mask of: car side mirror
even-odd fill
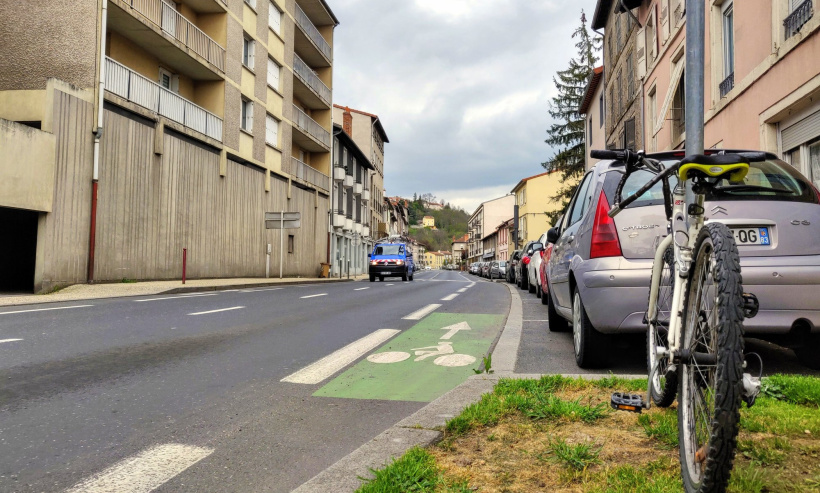
[[[557,227],[553,227],[548,230],[547,235],[547,241],[552,244],[555,244],[558,240],[560,236],[559,232]]]
[[[372,255],[371,257],[371,254],[368,254],[367,257],[369,259],[371,259]]]
[[[539,242],[537,242],[532,245],[532,247],[533,253],[538,252],[543,250],[544,248],[543,244]]]

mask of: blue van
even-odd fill
[[[377,276],[381,282],[386,277],[401,277],[402,281],[413,280],[413,276],[414,268],[412,255],[408,252],[408,248],[405,243],[397,242],[387,242],[385,243],[377,243],[369,257],[369,278],[370,282],[374,282]]]

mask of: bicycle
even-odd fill
[[[648,380],[646,401],[640,395],[613,393],[611,404],[614,409],[640,412],[654,403],[660,407],[668,407],[678,397],[678,430],[681,471],[685,492],[724,492],[727,486],[735,455],[741,400],[752,406],[760,389],[760,379],[744,372],[745,366],[742,319],[754,317],[760,304],[752,293],[743,293],[739,253],[731,230],[721,222],[705,222],[703,205],[706,193],[722,179],[741,181],[749,171],[749,162],[765,160],[765,154],[757,152],[690,156],[667,167],[659,161],[646,157],[644,152],[592,150],[591,157],[625,162],[625,169],[617,188],[609,216],[613,217],[661,181],[668,227],[666,236],[658,243],[654,259],[646,315]],[[637,170],[645,170],[656,175],[633,194],[622,200],[622,190],[629,176]],[[695,201],[687,203],[685,185],[690,180]],[[678,182],[671,189],[669,180],[677,174]]]

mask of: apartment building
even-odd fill
[[[333,179],[332,192],[331,271],[331,276],[358,275],[367,273],[367,254],[372,250],[373,242],[371,235],[371,218],[369,212],[370,192],[373,167],[368,157],[358,146],[349,134],[338,124],[334,124],[333,141]]]
[[[16,266],[11,288],[42,290],[71,283],[128,279],[173,279],[181,276],[183,249],[187,249],[188,277],[265,276],[265,256],[270,248],[273,271],[278,270],[278,233],[265,229],[264,212],[301,212],[301,228],[287,231],[283,265],[285,275],[314,276],[326,259],[330,202],[333,30],[339,22],[323,0],[77,0],[70,2],[3,2],[0,6],[0,22],[8,40],[0,65],[0,141],[10,143],[0,160],[0,228],[18,231],[19,246],[1,260]]]
[[[514,250],[512,250],[513,244],[512,239],[513,225],[514,219],[511,218],[499,225],[497,231],[496,260],[503,261],[509,260]]]
[[[454,261],[460,265],[466,257],[466,253],[470,237],[469,233],[459,237],[454,237],[451,243],[451,250],[453,257]]]
[[[586,145],[585,162],[585,169],[589,170],[598,160],[590,157],[590,151],[594,149],[606,149],[605,117],[604,88],[604,73],[603,66],[599,66],[594,69],[592,74],[586,87],[582,101],[578,113],[585,116],[585,141]]]
[[[388,223],[389,217],[385,204],[384,171],[384,144],[389,142],[388,138],[380,119],[377,115],[334,103],[333,108],[333,122],[341,123],[345,132],[350,135],[359,147],[368,157],[373,167],[371,174],[367,181],[370,186],[372,199],[369,203],[369,222],[371,226],[371,235],[376,239],[387,236],[390,232]]]
[[[518,207],[519,220],[518,231],[518,244],[515,249],[522,248],[527,242],[536,240],[553,225],[549,223],[547,214],[561,207],[561,203],[551,200],[565,184],[561,179],[561,173],[553,171],[534,175],[520,180],[512,190],[515,197],[515,203]]]
[[[604,79],[605,133],[605,147],[609,149],[618,148],[643,149],[643,131],[641,87],[640,81],[643,75],[638,69],[640,59],[645,57],[645,52],[637,44],[639,27],[630,13],[623,10],[621,6],[636,7],[639,1],[598,0],[591,25],[593,30],[604,29],[603,54],[606,78]],[[684,0],[669,0],[670,5],[676,10],[669,15],[677,16],[679,9],[682,9]]]
[[[708,148],[732,148],[757,149],[776,153],[820,186],[820,48],[820,17],[815,0],[758,0],[747,2],[709,0],[705,2],[704,145]],[[646,47],[646,74],[642,89],[646,100],[646,138],[650,150],[679,149],[685,145],[684,85],[685,15],[675,15],[678,3],[672,0],[643,0],[638,14],[644,27],[640,40]]]
[[[399,197],[387,197],[384,199],[385,211],[384,217],[386,221],[387,233],[390,236],[404,236],[408,234],[409,230],[409,200]]]
[[[500,224],[513,216],[515,201],[515,197],[511,194],[503,196],[481,203],[471,215],[468,221],[468,233],[470,237],[467,249],[467,259],[469,263],[490,259],[484,258],[485,254],[484,249],[484,238],[494,233]]]

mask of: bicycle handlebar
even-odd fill
[[[621,160],[625,160],[627,156],[625,151],[605,150],[590,150],[590,157],[596,159],[606,159]]]

